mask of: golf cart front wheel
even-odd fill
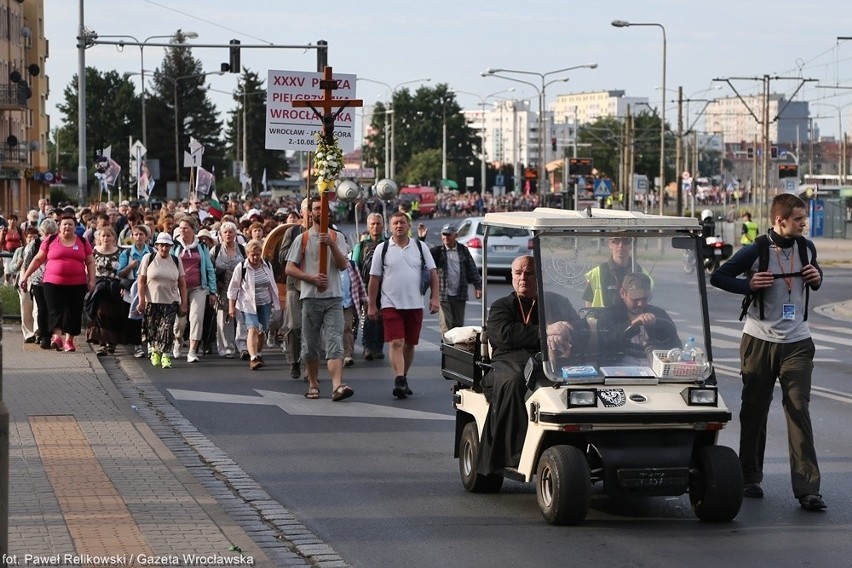
[[[697,471],[693,480],[691,480],[689,494],[692,507],[697,517],[704,522],[728,522],[736,517],[741,507],[743,496],[743,479],[739,458],[732,449],[724,446],[705,446],[699,450],[697,458]]]
[[[556,525],[571,525],[580,523],[585,519],[590,505],[591,495],[591,481],[587,459],[581,450],[572,446],[560,445],[551,447],[543,452],[537,468],[536,493],[538,504],[543,517],[550,523]]]
[[[466,491],[473,493],[498,493],[503,485],[503,477],[495,474],[483,475],[477,471],[476,466],[479,449],[479,437],[475,421],[465,424],[459,444],[459,469],[462,482]]]

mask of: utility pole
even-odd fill
[[[771,201],[769,197],[769,166],[770,158],[769,154],[770,144],[769,134],[771,124],[778,120],[786,108],[806,82],[814,82],[818,79],[764,75],[760,77],[744,77],[714,78],[713,82],[724,82],[728,84],[742,103],[758,124],[762,127],[761,138],[761,190],[758,195],[758,199],[762,199],[759,218],[765,215],[766,223],[765,228],[771,224],[770,213]],[[771,80],[790,80],[799,82],[798,86],[771,120],[769,108],[770,98],[770,84]],[[732,81],[760,81],[763,87],[760,99],[761,104],[760,113],[760,118],[734,86]],[[753,177],[751,194],[755,194]]]
[[[678,85],[678,110],[677,127],[678,131],[676,141],[675,172],[675,177],[677,185],[676,195],[677,207],[677,216],[683,216],[683,182],[681,176],[685,168],[681,168],[683,127],[683,116],[682,112],[683,106],[683,87]]]

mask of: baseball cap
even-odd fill
[[[639,272],[635,272],[625,276],[622,287],[627,293],[629,298],[635,300],[635,299],[646,298],[650,295],[651,289],[651,282],[650,277],[643,273]]]
[[[164,232],[158,234],[155,244],[167,244],[173,246],[174,242],[171,236]]]
[[[457,229],[455,225],[451,224],[445,224],[441,230],[441,234],[453,234],[457,233]]]

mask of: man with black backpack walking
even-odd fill
[[[815,349],[807,322],[809,291],[818,289],[822,282],[822,271],[817,262],[815,244],[802,236],[807,223],[806,204],[794,194],[782,194],[773,198],[770,213],[774,225],[768,234],[758,237],[753,244],[743,248],[712,274],[710,283],[715,287],[745,296],[743,314],[745,321],[740,349],[743,385],[740,415],[741,428],[739,453],[745,484],[744,497],[763,498],[762,482],[767,419],[776,379],[780,382],[783,397],[782,402],[787,422],[792,484],[794,495],[804,510],[823,511],[826,505],[820,494],[820,477],[809,410],[811,382]]]
[[[407,382],[407,373],[413,363],[415,347],[419,342],[423,319],[423,296],[427,287],[431,288],[430,313],[435,314],[439,309],[438,276],[434,261],[426,245],[415,238],[409,237],[410,224],[406,213],[398,211],[392,214],[389,222],[391,227],[391,239],[377,246],[372,260],[368,290],[368,318],[375,320],[381,317],[384,324],[384,340],[390,344],[389,351],[390,364],[395,376],[393,395],[402,400],[413,393]]]

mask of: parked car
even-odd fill
[[[487,240],[488,276],[503,276],[511,283],[511,267],[513,260],[519,256],[532,254],[532,232],[526,228],[504,227],[494,227],[489,233]],[[477,269],[482,272],[484,254],[486,245],[484,217],[471,217],[463,220],[458,227],[457,241],[468,248],[474,260]]]

